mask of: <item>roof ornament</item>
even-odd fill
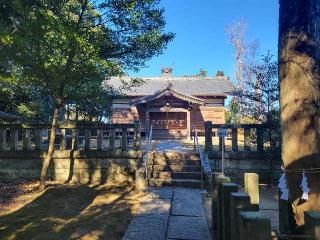
[[[167,89],[172,89],[173,87],[172,83],[168,83]]]
[[[172,77],[173,69],[174,68],[168,67],[162,67],[161,70],[161,76],[164,77]]]

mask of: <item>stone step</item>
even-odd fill
[[[200,166],[201,164],[200,160],[194,160],[176,159],[169,159],[171,160],[165,159],[154,159],[152,163],[156,165],[185,165]],[[148,162],[151,163],[151,161]]]
[[[162,171],[183,172],[201,172],[201,167],[197,165],[148,165],[148,170],[151,171]]]
[[[148,180],[149,186],[157,187],[168,186],[184,187],[189,188],[200,188],[201,186],[201,182],[200,180],[190,179],[158,179],[152,178]]]
[[[153,152],[153,159],[162,160],[172,160],[177,159],[194,160],[198,160],[200,159],[198,154],[197,153],[189,152],[191,153],[186,153],[174,151],[170,151],[168,152]]]
[[[152,171],[152,178],[159,179],[193,179],[200,180],[201,178],[201,172],[173,172],[169,171],[165,172],[154,171],[153,173]]]

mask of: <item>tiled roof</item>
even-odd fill
[[[186,101],[196,103],[202,105],[204,104],[204,100],[198,98],[193,96],[182,93],[178,91],[173,88],[172,83],[165,87],[165,88],[155,92],[153,95],[148,95],[138,98],[135,99],[131,101],[134,104],[139,104],[148,102],[153,101],[163,96],[174,96],[178,98],[182,99]]]
[[[130,77],[126,76],[122,77],[113,77],[109,80],[106,80],[106,85],[112,86],[115,90],[119,90],[123,94],[130,96],[142,96],[151,95],[160,90],[163,89],[170,84],[172,84],[173,88],[178,91],[187,94],[195,96],[225,96],[230,95],[234,92],[234,88],[231,83],[229,78],[221,76],[209,77],[173,77],[169,76],[155,77],[145,77],[141,78],[144,82],[142,85],[133,87],[129,89],[123,88],[123,82],[127,84],[130,82]]]

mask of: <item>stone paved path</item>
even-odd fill
[[[137,215],[131,222],[122,240],[167,240],[171,239],[188,240],[205,240],[210,239],[210,235],[207,223],[205,219],[204,212],[201,200],[200,189],[192,189],[172,187],[163,187],[161,188],[150,188],[146,191],[148,192],[147,197],[141,199],[141,204]]]
[[[156,151],[189,151],[193,150],[193,147],[189,146],[186,146],[183,142],[176,140],[153,140],[152,142],[153,150]]]

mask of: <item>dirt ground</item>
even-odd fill
[[[144,198],[144,193],[135,191],[132,186],[127,184],[120,186],[114,186],[102,185],[98,186],[74,185],[58,185],[51,182],[45,191],[37,191],[38,183],[34,182],[11,184],[2,184],[0,190],[0,239],[29,239],[88,239],[92,240],[97,239],[121,239],[128,225],[139,206],[139,199]]]

